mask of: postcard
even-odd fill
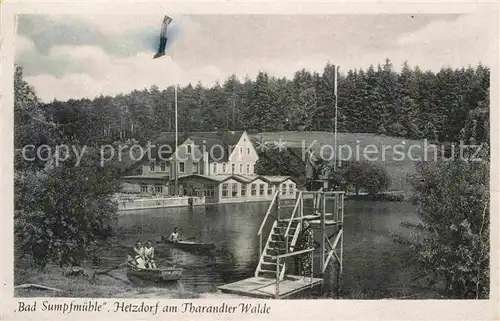
[[[2,3],[2,139],[6,149],[2,158],[2,320],[86,319],[273,320],[498,320],[498,217],[492,214],[498,211],[498,100],[499,8],[497,3],[418,3],[166,2],[82,3],[34,1]]]

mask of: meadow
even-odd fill
[[[418,158],[425,159],[424,154],[425,147],[432,144],[423,140],[411,140],[404,138],[362,133],[337,133],[337,144],[338,148],[341,152],[343,159],[350,160],[372,161],[380,164],[386,168],[392,180],[390,191],[403,191],[406,193],[411,193],[411,186],[409,186],[407,178],[414,172],[414,165]],[[334,133],[330,132],[296,131],[283,131],[279,132],[264,132],[252,135],[256,138],[270,143],[283,142],[285,147],[300,149],[302,158],[302,150],[311,146],[311,150],[315,152],[316,157],[320,156],[328,160],[333,158],[332,153],[334,145]],[[434,155],[439,155],[433,151],[437,149],[440,153],[440,149],[427,148],[427,160],[434,160]]]

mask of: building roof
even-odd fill
[[[125,176],[121,178],[128,179],[169,179],[170,177],[170,175],[164,174],[141,174],[143,175],[139,175]]]
[[[220,183],[224,182],[230,179],[233,179],[242,183],[248,184],[258,179],[262,180],[269,183],[281,183],[286,181],[290,179],[295,182],[293,178],[289,176],[276,176],[254,175],[248,175],[230,174],[210,175],[210,176],[198,174],[192,174],[179,177],[179,180],[191,177],[198,177],[214,181]]]
[[[190,174],[188,175],[181,176],[180,175],[179,180],[191,177],[198,177],[214,181],[221,182],[231,178],[232,175],[213,175],[211,176],[199,174]]]
[[[280,183],[285,181],[289,179],[290,179],[294,180],[289,176],[268,176],[264,175],[260,177],[262,177],[269,182],[276,183]]]
[[[188,139],[192,140],[194,143],[200,150],[208,152],[210,162],[211,161],[228,161],[229,157],[232,152],[234,147],[239,141],[244,132],[245,131],[231,131],[227,132],[198,132],[178,133],[178,144],[180,145]],[[157,146],[152,149],[152,155],[159,156],[158,150],[160,146],[169,146],[169,148],[163,147],[161,155],[164,160],[172,156],[176,149],[175,142],[175,132],[162,132],[152,143]]]

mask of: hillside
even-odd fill
[[[410,140],[402,138],[360,133],[338,133],[337,138],[338,146],[349,146],[342,149],[342,157],[354,160],[364,160],[377,159],[372,161],[382,164],[387,170],[392,179],[391,190],[402,190],[406,192],[410,192],[411,188],[406,180],[407,176],[413,172],[415,160],[412,160],[408,155],[414,159],[418,157],[424,158],[424,146],[430,145],[430,143],[425,144],[424,140]],[[328,132],[313,132],[283,131],[281,132],[265,132],[252,135],[254,137],[271,143],[280,141],[285,142],[285,146],[303,150],[313,144],[312,149],[319,156],[320,151],[323,147],[323,154],[325,158],[329,158],[334,145],[334,133]],[[433,149],[429,147],[427,156],[429,160],[433,159],[434,155]],[[367,159],[364,155],[363,151],[367,146],[371,146],[367,149]],[[353,156],[349,157],[349,149],[350,149]],[[356,157],[357,153],[361,156]]]
[[[407,193],[411,191],[411,188],[407,182],[406,177],[413,172],[415,160],[408,157],[408,153],[411,149],[412,158],[424,158],[424,152],[425,142],[422,140],[410,140],[403,138],[361,133],[338,133],[337,136],[339,149],[344,146],[342,156],[345,158],[353,160],[368,160],[373,159],[374,162],[382,164],[387,170],[392,179],[391,190],[401,190]],[[312,144],[312,149],[319,158],[322,145],[324,158],[329,158],[334,145],[334,134],[330,132],[294,131],[282,131],[280,132],[264,132],[256,134],[250,134],[250,136],[270,143],[282,141],[288,147],[302,150],[308,147]],[[139,163],[140,155],[139,151],[134,149],[130,155],[127,148],[123,153],[121,163],[124,170],[129,174],[140,174],[140,169]],[[432,160],[434,156],[433,148],[429,148],[428,159]],[[368,154],[366,158],[363,152],[368,145]],[[349,147],[352,154],[349,158]],[[359,157],[355,156],[359,153]]]

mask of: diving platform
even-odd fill
[[[280,210],[284,207],[280,202],[280,191],[276,192],[264,218],[257,234],[259,242],[259,260],[253,277],[217,287],[221,292],[257,298],[272,298],[279,299],[288,297],[323,284],[323,277],[328,265],[333,262],[339,280],[342,269],[343,245],[344,191],[325,192],[321,189],[317,191],[300,191],[289,217],[283,217]],[[314,233],[317,229],[321,236],[319,247],[319,269],[315,270],[313,264],[315,256]],[[263,228],[271,213],[275,213],[275,217],[266,240],[264,236]],[[304,195],[313,194],[313,207],[304,206]],[[333,201],[333,213],[326,213],[326,207],[327,200]],[[335,227],[332,235],[327,235],[327,229],[331,231],[331,227]],[[287,268],[294,262],[298,263],[294,269]],[[339,291],[337,286],[337,295]],[[341,283],[337,281],[337,285]]]
[[[221,286],[218,288],[221,292],[231,294],[263,299],[270,299],[276,297],[277,285],[276,279],[261,277],[252,277],[232,283]],[[314,278],[291,275],[286,275],[284,279],[280,281],[278,285],[279,289],[279,298],[287,298],[295,294],[323,284],[323,278]]]

